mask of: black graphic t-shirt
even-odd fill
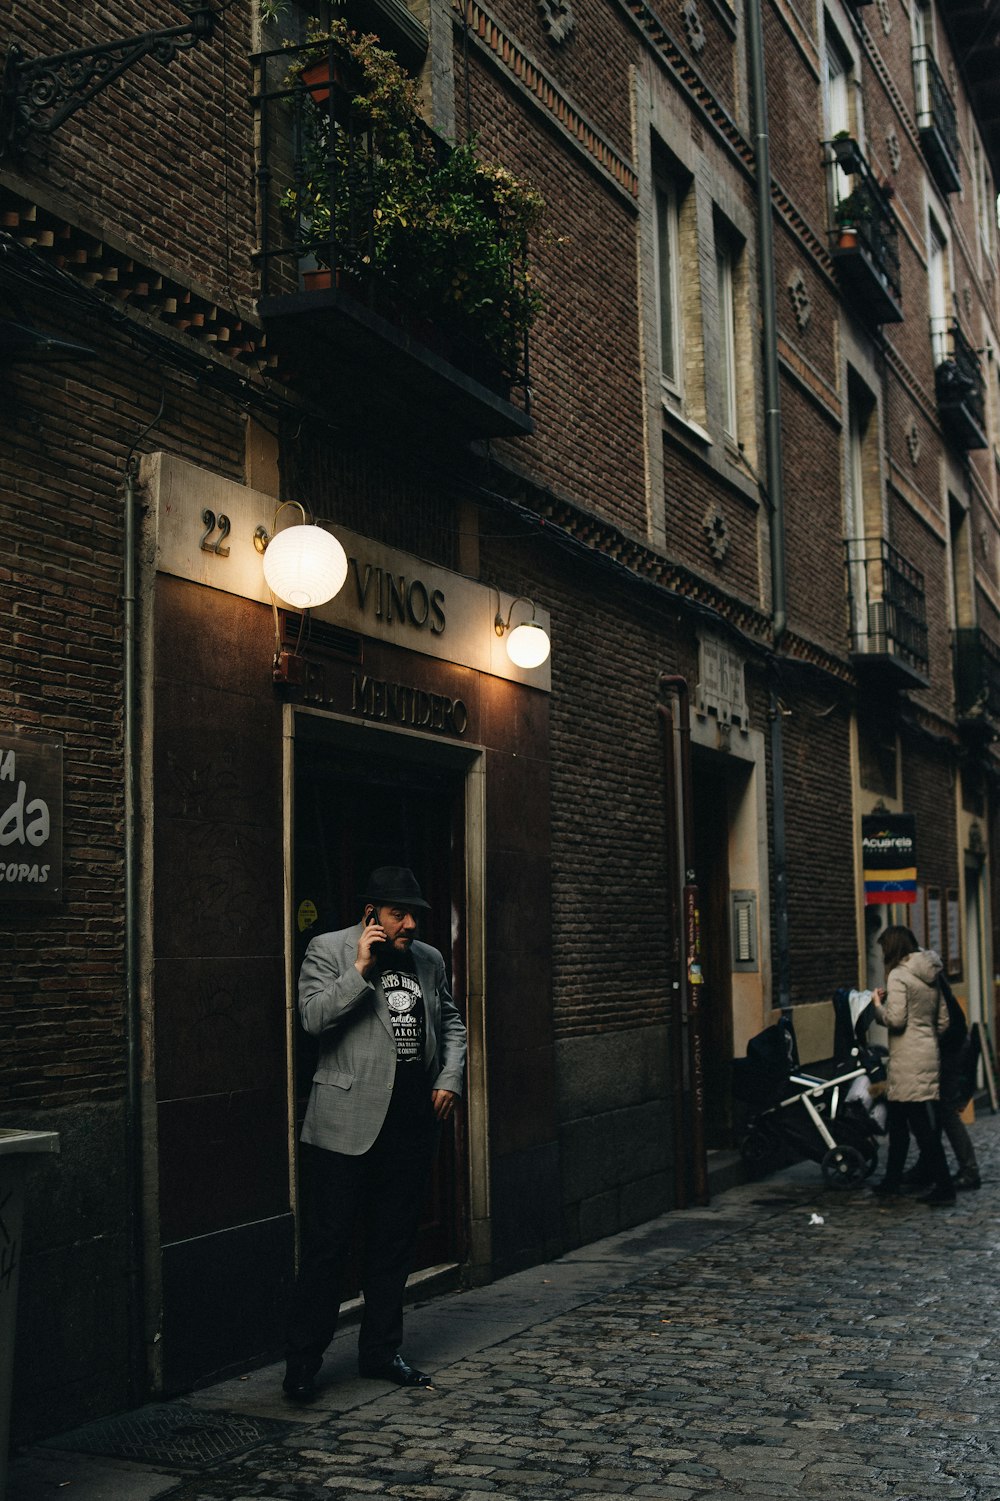
[[[381,980],[394,1031],[397,1051],[397,1065],[422,1065],[425,1039],[425,1009],[420,983],[416,975],[409,967],[399,963],[394,963],[382,971]]]

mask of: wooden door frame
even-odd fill
[[[485,748],[477,744],[457,744],[422,732],[380,725],[297,704],[283,706],[282,747],[284,948],[285,962],[287,1120],[290,1202],[298,1224],[299,1195],[295,1125],[294,1035],[297,1022],[294,928],[294,805],[296,738],[318,741],[340,750],[450,770],[464,777],[466,952],[466,1019],[469,1047],[464,1125],[467,1144],[468,1267],[476,1281],[488,1274],[492,1259],[489,1153],[488,1075],[486,1054],[485,913],[486,820],[485,815]]]

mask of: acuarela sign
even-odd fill
[[[60,901],[62,894],[62,742],[57,738],[44,738],[17,731],[0,731],[0,903],[14,901]]]

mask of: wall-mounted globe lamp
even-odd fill
[[[261,524],[254,531],[254,546],[263,558],[263,575],[270,592],[275,624],[274,679],[279,682],[296,682],[301,680],[301,660],[299,653],[308,612],[337,596],[347,579],[348,561],[342,545],[330,532],[310,522],[305,507],[297,501],[284,501],[276,508],[270,534]],[[276,600],[300,612],[299,636],[293,653],[282,649]],[[276,531],[279,516],[286,506],[296,507],[301,514],[301,523]]]
[[[529,598],[521,596],[512,601],[505,621],[499,603],[498,592],[498,608],[494,621],[494,628],[498,637],[506,638],[505,645],[508,656],[514,665],[527,671],[541,666],[550,655],[550,640],[545,630],[535,619],[535,605]],[[511,621],[514,609],[521,602],[531,607],[531,618],[511,628]]]

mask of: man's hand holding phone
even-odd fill
[[[388,936],[378,921],[377,912],[373,910],[365,919],[365,924],[358,942],[358,954],[354,966],[366,980],[377,969],[377,957],[375,953],[375,946],[388,942]]]

